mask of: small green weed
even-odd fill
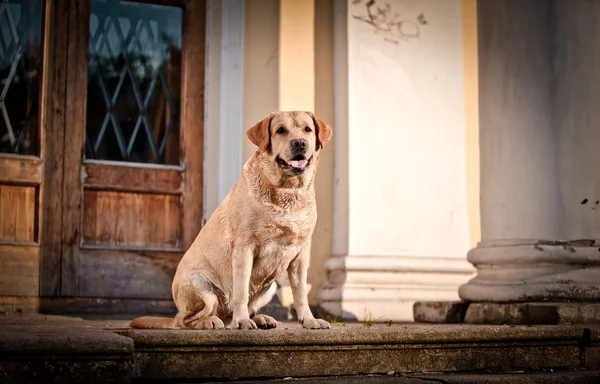
[[[381,321],[381,317],[375,318],[372,315],[370,311],[368,313],[366,309],[365,310],[363,318],[363,325],[366,327],[371,327],[376,324],[376,322]],[[392,323],[391,319],[386,321],[384,323],[389,327],[391,327]]]
[[[334,318],[329,320],[329,323],[334,326],[346,326],[346,322],[340,317],[336,317]]]
[[[365,308],[365,311],[363,319],[363,325],[366,327],[370,327],[374,325],[376,320],[372,315],[371,312],[368,312],[368,314]]]

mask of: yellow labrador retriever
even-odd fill
[[[273,112],[247,131],[248,138],[259,148],[244,166],[241,177],[212,215],[178,265],[172,287],[173,298],[178,309],[176,319],[145,317],[136,318],[131,323],[132,328],[171,328],[224,329],[230,322],[233,329],[275,328],[278,322],[269,316],[256,312],[271,300],[276,291],[275,279],[287,270],[299,322],[307,329],[329,328],[329,323],[313,316],[309,308],[306,289],[310,241],[317,219],[317,211],[314,188],[314,179],[320,151],[332,136],[332,128],[308,112]]]

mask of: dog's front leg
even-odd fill
[[[288,267],[287,271],[294,300],[294,304],[297,314],[299,323],[305,328],[310,329],[325,329],[330,328],[329,323],[324,320],[315,318],[311,311],[308,303],[307,280],[307,275],[310,253],[310,243],[307,243],[297,256],[292,261]]]
[[[248,307],[249,297],[249,289],[250,279],[253,263],[253,252],[251,248],[246,247],[234,246],[232,258],[233,278],[233,291],[232,304],[233,310],[232,329],[239,329],[243,330],[250,329],[258,329],[256,323],[250,319]]]

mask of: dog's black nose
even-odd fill
[[[301,153],[306,150],[306,148],[308,144],[307,140],[303,139],[296,139],[291,141],[291,146],[293,151],[299,153]]]

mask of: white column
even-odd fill
[[[283,111],[297,110],[315,112],[315,62],[314,58],[315,52],[314,26],[315,16],[315,0],[280,0],[278,62],[278,110]],[[280,301],[284,307],[290,308],[293,304],[293,296],[287,275],[285,272],[277,280],[280,286],[277,293]],[[309,283],[307,289],[311,291],[312,287]]]
[[[532,2],[518,2],[503,0],[479,1],[481,188],[482,242],[470,252],[467,259],[477,267],[477,277],[459,289],[462,300],[478,302],[511,302],[561,300],[596,300],[600,298],[600,261],[597,241],[600,237],[600,209],[595,203],[600,197],[600,186],[597,167],[600,157],[597,145],[600,135],[597,123],[600,78],[597,74],[597,54],[593,49],[600,41],[600,34],[592,26],[600,21],[598,4],[584,1]]]
[[[468,280],[474,270],[464,257],[470,245],[467,199],[465,119],[461,14],[461,0],[433,0],[425,2],[402,0],[389,1],[391,12],[400,14],[403,24],[395,26],[392,32],[378,31],[368,20],[367,1],[356,4],[348,0],[335,0],[334,19],[335,69],[335,191],[333,251],[326,263],[330,278],[320,293],[321,307],[333,315],[357,319],[371,318],[380,320],[413,321],[413,302],[427,300],[458,300],[457,287]]]
[[[279,49],[278,53],[279,61],[279,110],[287,111],[291,110],[314,111],[315,105],[315,93],[314,40],[315,0],[280,0],[280,20]]]
[[[560,205],[564,209],[562,218],[564,237],[571,239],[595,239],[600,241],[600,125],[600,111],[598,107],[600,98],[600,76],[598,69],[599,52],[595,49],[600,43],[600,30],[593,27],[600,22],[600,3],[579,0],[571,1],[560,0],[556,2],[557,25],[555,62],[554,71],[556,86],[554,105],[555,126],[557,131],[558,150],[557,154],[559,183]],[[598,251],[596,259],[600,259]]]
[[[243,164],[242,155],[242,146],[245,135],[242,122],[243,112],[244,5],[246,0],[208,0],[206,21],[207,27],[206,47],[205,116],[204,207],[203,221],[206,221],[239,178]]]

